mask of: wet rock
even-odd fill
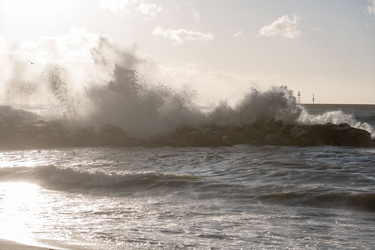
[[[248,134],[246,132],[242,131],[239,131],[234,133],[229,135],[229,136],[231,139],[233,144],[248,144],[250,141],[248,137]]]
[[[280,120],[274,121],[276,120],[272,120],[267,123],[264,124],[264,126],[262,126],[262,132],[265,134],[278,134],[278,133],[280,129],[283,125],[283,122]]]
[[[327,124],[323,125],[315,125],[309,126],[308,130],[309,130],[311,135],[311,139],[315,145],[328,145],[341,146],[364,147],[372,147],[373,145],[371,138],[371,134],[365,130],[354,128],[346,124],[334,125],[336,124]]]
[[[98,143],[99,145],[110,146],[126,146],[127,144],[127,140],[128,138],[126,132],[119,126],[108,124],[101,127],[100,130],[98,138]]]
[[[181,134],[183,135],[180,135],[172,145],[174,146],[181,147],[191,147],[195,145],[194,140],[195,139],[191,138],[186,134]]]
[[[235,144],[233,140],[230,136],[224,135],[221,137],[222,144],[225,146],[231,146]]]
[[[304,134],[302,135],[293,141],[293,145],[298,146],[304,147],[307,146],[314,146],[314,144],[311,140],[310,136],[306,135],[308,134]]]
[[[98,143],[98,136],[96,132],[95,133],[95,128],[92,126],[88,127],[87,127],[80,129],[74,133],[72,139],[74,139],[73,143],[77,146],[96,146]]]
[[[371,134],[368,132],[364,130],[352,128],[350,128],[346,131],[342,132],[338,134],[336,139],[335,141],[335,145],[341,146],[362,147],[373,147],[374,145],[372,140],[371,139]]]
[[[290,137],[292,137],[294,139],[299,139],[303,136],[308,136],[309,134],[310,133],[306,130],[300,127],[296,126],[292,127],[292,128],[290,132]]]
[[[280,136],[289,137],[290,135],[291,130],[294,126],[295,125],[283,124],[280,128],[278,132],[278,133]]]
[[[270,145],[279,145],[281,144],[280,137],[278,134],[272,133],[274,134],[267,134],[265,137],[265,144]]]
[[[265,138],[264,134],[259,131],[258,129],[254,128],[250,128],[248,131],[248,137],[250,144],[256,145],[260,145],[263,144]]]
[[[282,145],[287,146],[292,145],[292,141],[288,138],[283,136],[280,136],[279,141],[280,139],[280,145]]]

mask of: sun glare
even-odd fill
[[[70,9],[71,5],[70,1],[62,1],[40,0],[35,0],[31,1],[25,0],[5,0],[0,3],[0,8],[3,12],[4,16],[3,17],[7,23],[8,28],[17,28],[17,30],[20,30],[22,24],[25,31],[29,31],[33,26],[32,30],[41,27],[45,27],[50,24],[53,19],[55,23],[55,19],[67,13],[64,10]]]
[[[36,242],[34,241],[30,231],[30,227],[35,227],[35,224],[38,224],[36,220],[40,211],[40,207],[38,204],[38,200],[40,200],[40,187],[34,184],[22,182],[7,182],[3,183],[0,183],[0,226],[1,224],[0,233],[0,238],[6,239],[26,244],[31,244],[35,245]]]

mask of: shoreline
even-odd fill
[[[0,240],[0,249],[19,250],[55,250],[59,248],[53,248],[46,246],[39,246],[29,245],[12,241],[11,240],[1,239]]]

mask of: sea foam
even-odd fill
[[[322,115],[310,115],[298,105],[292,91],[285,86],[275,86],[265,91],[260,91],[254,88],[248,91],[236,105],[230,105],[224,100],[210,107],[209,111],[201,111],[197,102],[198,92],[188,85],[178,88],[173,88],[162,83],[154,82],[146,77],[149,61],[132,50],[121,49],[106,38],[100,37],[95,47],[91,48],[92,63],[86,64],[78,64],[68,65],[63,63],[53,62],[38,66],[34,72],[14,57],[10,63],[13,75],[9,77],[1,94],[1,99],[8,105],[21,104],[31,107],[44,105],[50,107],[52,111],[45,112],[38,117],[27,112],[13,109],[9,106],[2,106],[0,110],[0,122],[16,119],[32,122],[39,120],[55,120],[67,127],[76,129],[84,127],[93,126],[97,129],[106,124],[112,124],[122,127],[128,135],[141,138],[164,134],[174,130],[181,126],[191,126],[198,127],[202,125],[213,124],[221,126],[242,126],[258,122],[265,122],[275,119],[289,124],[297,122],[306,124],[319,123],[347,123],[354,127],[365,129],[374,134],[374,130],[369,124],[358,122],[352,115],[341,112],[329,112]]]

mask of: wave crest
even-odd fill
[[[133,173],[125,172],[113,173],[115,172],[108,173],[100,171],[90,170],[84,170],[77,167],[72,168],[70,167],[64,168],[51,165],[32,168],[28,167],[23,167],[1,168],[0,171],[1,181],[27,181],[36,182],[41,185],[51,188],[60,188],[67,189],[78,188],[90,190],[94,188],[102,188],[135,189],[139,188],[143,189],[147,189],[159,187],[171,187],[175,188],[180,187],[185,187],[199,180],[201,178],[190,175],[184,175],[168,174],[156,172],[137,172]]]

